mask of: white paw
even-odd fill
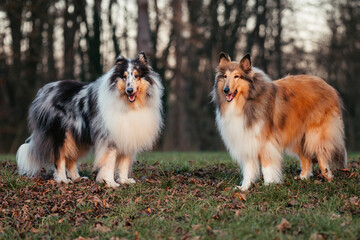
[[[103,179],[104,180],[98,181],[100,180],[95,180],[99,183],[105,183],[106,188],[107,187],[116,188],[120,186],[121,185],[115,182],[116,181],[111,181]]]
[[[274,184],[278,184],[281,183],[281,179],[269,179],[271,180],[264,181],[264,185]]]
[[[252,183],[242,183],[242,185],[241,186],[237,186],[236,185],[235,190],[246,191],[250,188],[251,184]]]
[[[117,183],[113,180],[115,179],[106,179],[97,177],[96,180],[96,182],[101,183],[105,183],[106,188],[107,187],[110,187],[115,188],[120,186],[121,185]]]
[[[90,178],[83,176],[85,177],[78,176],[80,177],[74,178],[76,179],[72,178],[71,179],[72,181],[77,182],[82,180],[86,180]]]
[[[70,178],[72,181],[76,181],[77,179],[81,178],[80,175],[75,175],[77,176],[70,176]]]
[[[312,176],[313,176],[312,172],[309,171],[308,173],[304,174],[301,172],[300,176],[299,176],[301,180],[306,180],[310,178]]]
[[[71,180],[67,178],[62,177],[58,177],[54,176],[54,180],[59,183],[63,183],[67,184],[72,183],[72,180]]]
[[[120,184],[119,184],[114,181],[112,182],[106,181],[105,184],[106,187],[116,188],[120,186]]]
[[[137,182],[132,178],[118,178],[117,181],[118,183],[123,184],[133,184]]]
[[[328,181],[332,181],[331,180],[333,177],[333,175],[331,171],[329,169],[326,173],[326,175],[324,176]]]

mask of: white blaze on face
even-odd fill
[[[127,70],[126,69],[127,73],[127,88],[132,87],[133,87],[134,80],[133,69],[133,65],[131,64],[131,60],[129,60],[129,64]]]
[[[129,60],[129,64],[127,70],[126,69],[127,74],[126,87],[126,92],[128,96],[128,98],[130,102],[134,102],[136,100],[137,92],[136,77],[135,79],[134,73],[133,64],[131,64],[131,60]],[[130,89],[128,88],[132,88],[133,91],[129,93],[128,93],[127,89]]]

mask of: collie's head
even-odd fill
[[[266,82],[272,81],[267,77],[267,75],[260,70],[256,68],[252,67],[251,61],[250,54],[246,54],[239,62],[231,61],[230,56],[222,52],[220,54],[219,63],[215,79],[215,82],[212,94],[214,102],[219,105],[225,105],[240,99],[245,101],[247,98],[251,97],[252,93],[256,90],[256,85],[262,85]]]
[[[163,88],[160,81],[159,75],[153,71],[147,60],[147,58],[144,52],[140,52],[135,59],[130,59],[120,56],[115,60],[115,65],[113,69],[112,74],[110,78],[110,89],[118,92],[118,94],[122,99],[126,101],[129,106],[133,108],[137,108],[145,105],[150,100],[154,98],[160,100],[162,93]]]

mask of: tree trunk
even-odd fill
[[[276,0],[276,6],[278,11],[277,18],[277,30],[278,34],[277,35],[275,38],[275,50],[277,54],[276,65],[277,73],[277,77],[278,79],[282,77],[283,73],[282,68],[283,70],[282,61],[282,13],[283,7],[281,3],[281,0]]]
[[[151,36],[149,19],[148,12],[148,0],[137,0],[138,6],[138,29],[137,42],[137,46],[138,52],[143,51],[148,55],[153,55],[151,40]]]
[[[85,23],[87,31],[85,36],[87,40],[87,53],[89,61],[89,66],[88,64],[89,71],[89,75],[90,81],[96,80],[96,78],[100,77],[103,71],[102,70],[101,58],[100,49],[101,41],[100,37],[101,25],[101,19],[100,15],[101,11],[101,0],[95,0],[93,8],[93,24],[91,29],[87,21],[85,9],[87,1],[83,0],[81,4],[84,7],[80,9],[82,18]]]
[[[55,16],[55,12],[51,12],[50,14],[49,12],[47,35],[47,55],[48,53],[47,60],[47,68],[48,66],[47,79],[44,81],[47,82],[45,83],[54,81],[58,79],[57,75],[57,71],[55,66],[54,51],[54,40],[53,36],[54,32]]]
[[[74,68],[75,62],[74,55],[75,53],[74,48],[75,36],[76,32],[78,29],[79,24],[77,21],[77,3],[72,1],[73,0],[66,0],[65,2],[64,19],[63,29],[65,30],[63,31],[64,37],[64,74],[63,78],[66,79],[74,79]],[[73,6],[74,10],[70,13],[69,10],[70,6]]]
[[[113,5],[118,3],[115,1],[117,0],[111,0],[109,4],[108,13],[108,20],[112,33],[112,39],[116,56],[119,56],[120,54],[120,49],[118,41],[116,34],[116,25],[113,23],[112,18],[111,10]]]
[[[182,65],[183,51],[183,39],[181,34],[183,29],[182,14],[182,0],[173,0],[172,4],[173,10],[173,18],[172,20],[174,32],[175,48],[175,57],[176,63],[174,71],[174,77],[171,84],[172,93],[169,97],[169,113],[167,117],[167,129],[165,137],[164,148],[168,150],[168,149],[177,150],[184,150],[189,149],[190,145],[189,139],[187,133],[186,125],[187,123],[186,112],[184,107],[185,103],[185,80],[182,73],[183,69]]]
[[[20,81],[17,85],[19,90],[17,92],[16,123],[19,124],[14,138],[9,151],[14,153],[20,144],[27,136],[26,119],[28,108],[35,94],[38,87],[38,83],[43,81],[38,73],[38,69],[41,69],[42,38],[43,26],[48,17],[48,11],[49,3],[45,0],[40,0],[35,2],[31,2],[30,9],[31,13],[32,31],[29,35],[29,49],[26,54],[25,75],[22,79],[25,81]]]
[[[9,98],[9,102],[12,108],[15,108],[17,96],[22,95],[16,92],[21,91],[21,87],[18,87],[22,82],[20,78],[22,70],[21,59],[21,50],[20,46],[22,38],[21,28],[22,16],[22,11],[25,3],[21,1],[8,1],[4,8],[10,21],[10,25],[12,41],[12,50],[13,54],[12,56],[13,62],[10,69],[9,73],[9,77],[6,83]]]

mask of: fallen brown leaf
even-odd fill
[[[204,225],[200,224],[195,224],[197,225],[192,225],[192,229],[195,230],[201,229],[200,228]]]
[[[209,235],[213,235],[214,233],[212,228],[208,225],[206,226],[207,232]]]
[[[338,214],[333,213],[331,217],[329,218],[332,220],[339,219],[341,216]]]
[[[283,218],[280,223],[281,224],[279,224],[275,227],[279,230],[277,231],[283,232],[291,228],[291,226],[289,222],[284,218]]]
[[[109,232],[111,229],[105,226],[99,225],[95,227],[95,231],[97,231],[101,233]]]
[[[200,236],[196,236],[192,238],[190,239],[192,240],[199,240],[200,238]]]
[[[288,201],[288,206],[291,206],[289,207],[297,205],[300,203],[296,200],[295,199],[291,200],[289,203]]]
[[[355,196],[354,196],[350,198],[350,203],[357,206],[359,205],[359,197]]]
[[[325,239],[323,234],[319,233],[316,231],[310,236],[309,240],[321,240]]]
[[[40,230],[35,228],[33,228],[29,231],[36,234],[40,232]]]

